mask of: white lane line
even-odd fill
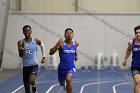
[[[126,83],[121,83],[114,85],[113,86],[113,93],[118,93],[116,91],[116,87],[123,85],[133,83],[131,82],[124,82]]]
[[[74,80],[73,83],[84,82],[94,81],[94,79],[81,81],[82,80],[78,81],[78,79],[76,80]],[[47,91],[46,93],[49,93],[54,87],[60,85],[58,84],[53,84]],[[62,90],[62,86],[61,89],[57,92],[59,93],[60,90]],[[40,82],[43,83],[45,82]]]
[[[54,88],[54,87],[60,85],[58,84],[54,84],[45,92],[48,93]]]
[[[91,85],[96,84],[100,84],[105,83],[116,82],[125,81],[127,80],[114,80],[116,81],[112,80],[114,81],[104,81],[98,82],[88,83],[82,86],[80,90],[80,93],[83,93],[84,88]]]
[[[22,85],[15,90],[10,93],[15,93],[20,90],[25,86]]]
[[[95,81],[93,80],[95,79],[87,80],[81,81],[83,80],[78,81],[79,79],[75,80],[71,83],[85,82]],[[49,93],[56,85],[57,87],[57,84],[53,84],[47,91],[46,93]],[[44,83],[45,81],[41,82],[39,83]],[[58,90],[60,91],[62,89]],[[56,82],[56,81],[55,80],[55,82]],[[58,83],[58,85],[59,85],[59,84]],[[62,87],[61,86],[61,88],[62,88]],[[58,93],[59,93],[59,92],[58,92]]]

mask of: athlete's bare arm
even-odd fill
[[[40,46],[42,54],[42,58],[41,62],[42,64],[45,63],[45,47],[43,43],[41,42],[42,41],[37,38],[36,39],[36,43]]]
[[[63,40],[61,38],[52,49],[51,47],[49,54],[52,55],[61,47],[62,47],[63,43]]]
[[[131,54],[132,48],[131,50],[132,46],[132,40],[128,42],[128,48],[127,46],[125,57],[122,63],[125,67],[126,66],[127,60]]]
[[[76,40],[75,42],[76,46],[76,52],[75,57],[75,61],[79,60],[78,59],[77,46],[78,48],[79,44]]]
[[[21,58],[23,56],[24,44],[24,42],[20,40],[20,41],[17,42],[18,49],[19,55]]]

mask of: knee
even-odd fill
[[[34,79],[30,79],[29,82],[32,86],[33,85],[35,84],[35,80]]]
[[[36,76],[35,75],[31,75],[29,78],[29,83],[32,85],[36,84],[35,83]]]
[[[67,83],[71,83],[72,81],[72,77],[67,77],[66,80]]]

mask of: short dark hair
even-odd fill
[[[136,30],[140,29],[140,25],[136,26],[134,29],[135,34],[136,32]]]
[[[29,27],[31,31],[31,26],[27,25],[25,25],[24,27],[23,25],[23,30],[24,32],[25,28]]]
[[[65,33],[69,30],[73,31],[72,32],[74,31],[70,28],[66,28],[65,31]]]

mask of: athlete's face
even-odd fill
[[[32,31],[31,30],[29,27],[26,27],[23,32],[23,33],[25,37],[26,38],[30,38],[31,36]]]
[[[74,33],[70,30],[68,30],[66,31],[64,37],[65,35],[65,39],[69,40],[73,40],[72,39],[74,35]]]
[[[136,29],[135,36],[136,38],[140,40],[140,29],[138,29],[137,31]]]

